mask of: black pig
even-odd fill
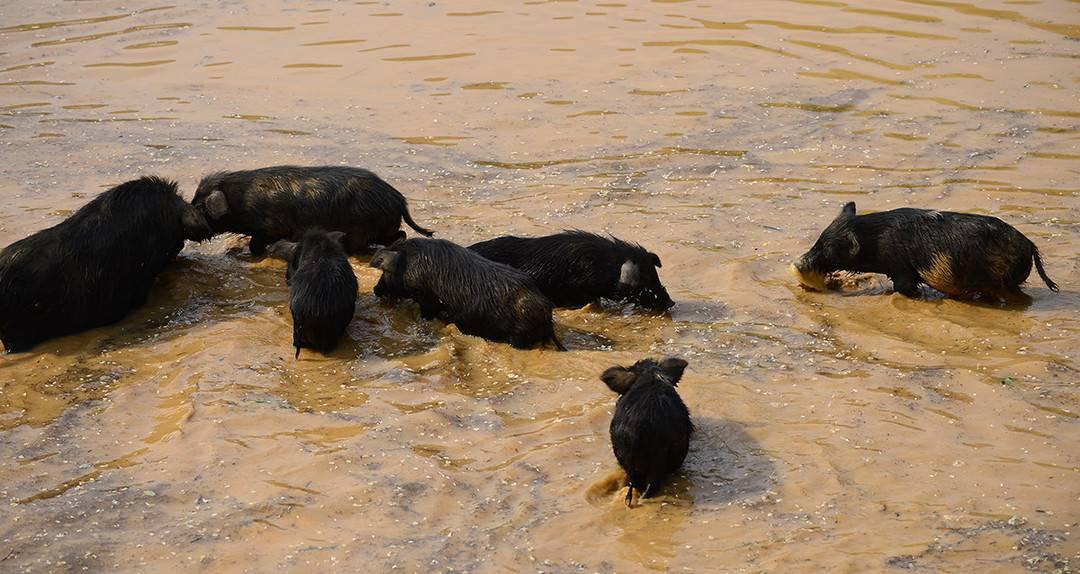
[[[1039,275],[1052,291],[1058,291],[1057,285],[1046,275],[1037,247],[1019,231],[995,217],[972,214],[905,208],[857,216],[855,203],[848,202],[840,214],[822,233],[812,248],[795,262],[793,266],[801,284],[809,288],[823,290],[825,274],[839,270],[887,274],[897,292],[910,297],[918,296],[918,284],[923,283],[951,297],[964,299],[985,296],[1006,299],[1022,294],[1020,286],[1029,276],[1033,261]]]
[[[462,332],[498,342],[508,342],[517,348],[532,348],[550,341],[560,350],[565,350],[554,334],[551,302],[542,294],[529,276],[512,267],[488,260],[473,252],[448,241],[429,239],[410,239],[399,241],[377,252],[369,264],[384,271],[373,292],[380,297],[410,298],[419,303],[422,317],[426,319],[438,318],[458,325]]]
[[[286,279],[289,286],[290,308],[293,320],[293,344],[298,359],[301,347],[311,348],[326,354],[332,351],[353,317],[358,284],[342,244],[344,233],[337,231],[327,233],[319,228],[306,231],[297,243],[281,241],[271,246],[271,254],[288,260]]]
[[[370,171],[354,167],[326,166],[317,167],[278,166],[252,170],[215,173],[202,179],[191,203],[204,212],[215,232],[235,232],[252,236],[249,247],[252,254],[261,255],[269,244],[280,239],[297,239],[308,228],[317,227],[345,232],[349,254],[365,252],[371,242],[386,245],[406,235],[400,230],[402,220],[420,234],[431,236],[432,232],[417,225],[410,216],[406,200],[401,193]]]
[[[601,378],[610,389],[620,395],[610,427],[610,435],[615,456],[629,477],[629,487],[626,497],[626,505],[631,506],[634,489],[641,491],[641,498],[648,498],[657,492],[667,476],[679,468],[687,456],[693,426],[689,412],[675,388],[688,363],[680,358],[668,358],[659,363],[651,359],[640,360],[629,368],[614,366],[604,371]]]
[[[532,238],[505,236],[477,243],[469,247],[486,258],[523,270],[534,279],[542,292],[558,307],[581,307],[601,298],[630,302],[657,311],[670,309],[674,304],[659,279],[656,269],[662,266],[658,256],[635,244],[582,231],[575,230],[547,236]]]
[[[0,340],[8,352],[27,350],[44,340],[116,322],[145,301],[156,276],[176,257],[187,239],[198,241],[208,239],[213,233],[204,218],[178,195],[176,183],[155,177],[144,177],[114,187],[102,193],[61,223],[18,241],[0,251]]]

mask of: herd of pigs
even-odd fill
[[[420,318],[455,324],[464,333],[526,349],[549,345],[565,352],[554,331],[553,307],[581,307],[599,299],[616,300],[653,312],[665,312],[675,304],[657,276],[661,257],[637,244],[582,231],[567,231],[543,237],[498,237],[466,247],[441,239],[406,238],[401,221],[425,237],[434,234],[413,221],[403,194],[371,172],[360,168],[279,166],[253,170],[216,173],[202,179],[190,205],[181,198],[176,183],[152,176],[130,181],[103,192],[64,221],[0,250],[0,340],[7,352],[23,352],[48,339],[114,323],[145,302],[157,275],[178,255],[186,240],[203,241],[223,232],[250,235],[250,253],[285,258],[296,357],[302,347],[329,353],[353,319],[358,284],[347,256],[372,253],[369,265],[383,271],[373,293],[380,298],[410,299],[418,303]],[[850,202],[792,267],[803,288],[824,290],[827,276],[838,271],[882,273],[890,278],[897,292],[915,298],[922,283],[954,298],[1008,300],[1021,295],[1020,287],[1034,266],[1051,291],[1058,288],[1046,275],[1036,245],[1014,228],[995,217],[907,208],[859,216]],[[688,363],[675,357],[658,361],[646,358],[629,367],[611,366],[599,378],[619,396],[610,428],[613,451],[628,477],[627,505],[656,493],[666,477],[684,463],[693,427],[688,410],[675,389]]]

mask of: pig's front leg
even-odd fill
[[[913,271],[892,272],[889,276],[893,283],[895,291],[903,295],[911,298],[915,298],[919,297],[919,291],[917,286],[919,282],[919,277],[917,273]]]
[[[443,305],[436,296],[428,293],[424,293],[416,295],[416,302],[420,305],[421,317],[426,320],[430,320],[438,318],[443,311]]]

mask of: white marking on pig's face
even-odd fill
[[[628,260],[621,266],[620,273],[619,283],[626,286],[635,287],[639,284],[639,279],[640,271],[638,267],[634,262]]]

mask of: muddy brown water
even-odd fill
[[[770,571],[1070,571],[1080,560],[1080,315],[1080,66],[1080,3],[1065,1],[558,1],[59,3],[7,0],[0,9],[0,245],[58,222],[99,191],[143,173],[175,177],[188,197],[205,172],[285,163],[358,165],[376,170],[409,197],[417,221],[458,242],[575,228],[614,232],[661,254],[661,277],[678,303],[669,317],[642,315],[612,304],[557,312],[558,332],[572,352],[516,351],[419,318],[413,305],[379,303],[370,292],[378,274],[354,259],[361,289],[347,341],[331,356],[292,357],[283,263],[249,258],[234,235],[187,247],[159,282],[149,303],[119,324],[0,357],[0,571],[208,572],[323,571],[493,572]],[[881,277],[857,278],[841,293],[804,293],[785,269],[848,200],[864,211],[913,206],[994,214],[1037,242],[1060,294],[1029,281],[1030,304],[1011,307],[898,297]],[[698,427],[689,458],[660,498],[628,511],[622,504],[607,432],[615,398],[597,378],[604,367],[667,354],[691,362],[680,388]]]

